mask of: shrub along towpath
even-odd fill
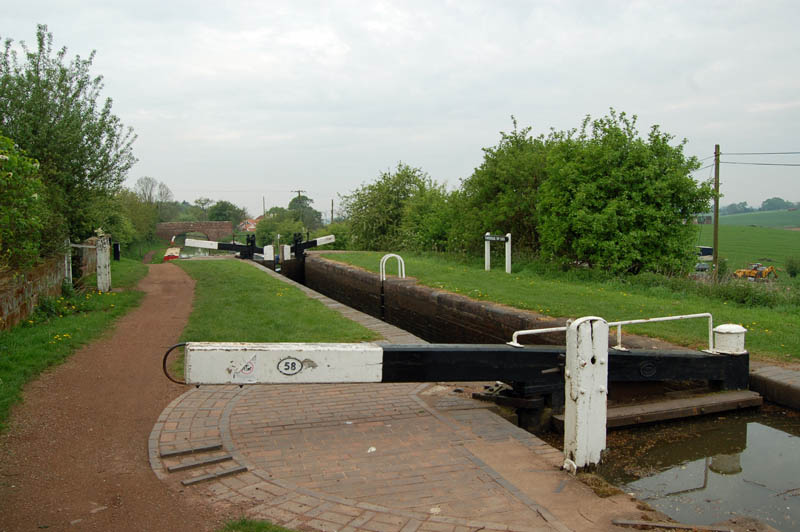
[[[121,319],[112,334],[76,352],[67,362],[47,372],[26,387],[22,404],[13,409],[7,428],[0,437],[0,531],[49,529],[62,530],[145,530],[196,531],[213,529],[227,516],[217,515],[199,499],[191,495],[170,490],[153,475],[147,460],[147,440],[154,421],[166,405],[185,390],[165,379],[161,373],[160,360],[166,348],[177,341],[191,310],[194,283],[181,269],[168,264],[150,266],[149,275],[137,286],[146,293],[141,306]]]

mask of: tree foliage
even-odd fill
[[[305,229],[309,231],[316,230],[322,226],[322,214],[312,207],[313,200],[303,195],[298,195],[289,202],[288,209],[292,214],[295,220],[300,221]]]
[[[612,111],[608,116],[594,120],[587,116],[580,130],[552,134],[548,141],[547,178],[541,185],[538,198],[538,219],[542,255],[565,263],[584,263],[615,272],[637,272],[644,270],[675,272],[685,269],[692,259],[692,243],[696,231],[690,221],[695,213],[707,211],[712,192],[708,184],[696,185],[689,173],[700,166],[695,157],[685,158],[682,143],[671,147],[672,136],[653,126],[647,138],[641,138],[636,128],[636,118]]]
[[[774,197],[763,201],[760,208],[761,211],[767,211],[782,210],[791,208],[795,205],[790,201],[785,200],[779,197]]]
[[[498,145],[483,149],[483,161],[456,191],[448,192],[421,170],[400,163],[395,171],[382,173],[375,182],[361,186],[343,199],[351,234],[350,244],[357,249],[401,249],[479,252],[483,247],[483,233],[512,233],[516,250],[534,253],[565,265],[591,265],[618,273],[643,271],[678,272],[686,269],[693,262],[695,231],[691,221],[695,214],[707,211],[713,192],[708,184],[698,185],[689,174],[698,167],[697,159],[683,155],[684,142],[672,145],[673,137],[654,126],[643,139],[636,128],[636,118],[611,110],[607,116],[594,120],[587,116],[580,129],[533,137],[530,128],[519,128],[513,116],[511,133],[501,132]]]
[[[86,60],[78,56],[67,62],[67,49],[53,50],[53,37],[45,25],[39,25],[36,34],[36,46],[33,50],[21,42],[22,58],[18,57],[10,39],[6,39],[0,59],[0,133],[9,137],[40,163],[40,173],[52,209],[65,220],[69,233],[73,238],[80,239],[90,235],[97,225],[92,204],[97,198],[112,195],[120,186],[135,160],[132,149],[135,136],[132,129],[124,127],[117,116],[112,113],[112,99],[101,100],[102,77],[90,74],[94,52]]]
[[[26,270],[36,263],[43,251],[47,251],[48,242],[52,247],[52,241],[45,231],[49,224],[50,214],[45,202],[44,189],[38,174],[39,168],[37,161],[28,157],[8,138],[0,136],[0,274],[8,269],[22,271]]]
[[[212,221],[230,221],[235,229],[244,219],[248,218],[248,214],[245,208],[239,207],[230,202],[223,200],[217,202],[208,209],[208,219]]]
[[[530,134],[530,126],[519,130],[516,119],[512,116],[513,129],[511,133],[500,132],[500,141],[495,147],[483,148],[484,156],[482,164],[474,170],[473,174],[462,182],[462,193],[463,207],[468,213],[468,222],[462,230],[470,233],[459,235],[468,249],[476,250],[483,245],[479,236],[487,232],[504,234],[510,232],[514,237],[516,245],[533,249],[538,248],[537,209],[539,188],[546,178],[545,170],[547,147],[543,137],[534,138]]]
[[[280,235],[280,244],[290,244],[294,233],[303,233],[304,229],[302,222],[296,220],[293,213],[287,209],[280,207],[273,207],[268,212],[256,225],[256,242],[258,246],[273,245],[276,241],[277,235]]]
[[[726,206],[720,208],[720,215],[726,215],[746,213],[754,211],[755,209],[751,207],[745,202],[740,202],[738,203],[733,203]]]
[[[419,168],[413,168],[401,162],[394,172],[383,172],[375,182],[361,186],[349,195],[343,197],[343,206],[350,224],[352,244],[360,249],[373,250],[389,250],[401,246],[401,226],[405,208],[410,198],[420,195],[435,186],[430,177]]]

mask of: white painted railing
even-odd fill
[[[700,318],[708,318],[708,352],[714,352],[713,319],[711,313],[697,313],[699,314],[682,315],[642,319],[626,320],[614,322],[608,322],[608,327],[617,326],[617,344],[611,348],[618,350],[628,350],[622,344],[622,326],[625,325],[649,323],[680,320]],[[507,344],[517,347],[523,347],[518,341],[519,336],[523,336],[567,331],[570,321],[567,326],[528,330],[522,330],[514,332],[511,341]]]
[[[406,278],[404,261],[400,255],[394,254],[387,254],[382,257],[380,264],[380,278],[382,282],[386,280],[386,264],[388,260],[392,258],[396,258],[398,262],[398,277],[402,278]]]

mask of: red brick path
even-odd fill
[[[263,519],[292,528],[326,531],[415,532],[465,532],[478,529],[522,532],[538,530],[609,530],[609,517],[604,515],[595,523],[581,516],[573,500],[578,495],[594,505],[605,504],[579,482],[558,470],[562,453],[486,409],[486,404],[466,399],[443,386],[407,384],[342,384],[338,385],[229,386],[192,389],[174,401],[159,418],[150,438],[150,462],[158,477],[180,489],[180,480],[244,464],[248,472],[185,488],[205,493],[215,505],[238,506],[250,518]],[[539,505],[528,495],[537,488],[511,482],[488,463],[506,453],[517,453],[524,458],[516,466],[550,494],[568,503],[556,512]],[[223,450],[203,454],[202,458],[229,453],[235,459],[193,472],[167,473],[166,466],[198,459],[197,454],[181,458],[160,459],[160,452],[222,442]],[[607,498],[616,518],[628,508]]]

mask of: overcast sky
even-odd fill
[[[686,153],[709,158],[718,142],[723,153],[800,151],[800,5],[797,1],[709,2],[697,1],[587,2],[501,1],[404,2],[136,1],[33,1],[6,3],[0,15],[0,37],[35,43],[36,23],[47,24],[57,47],[68,46],[69,56],[97,51],[93,72],[105,76],[105,94],[114,99],[114,112],[139,135],[133,149],[139,161],[129,175],[128,186],[146,174],[166,183],[178,199],[192,201],[201,196],[229,200],[260,215],[263,196],[267,206],[286,206],[296,190],[305,190],[317,209],[328,213],[333,200],[402,162],[422,168],[434,179],[455,188],[482,160],[481,148],[496,145],[500,132],[512,129],[511,114],[536,134],[579,126],[584,115],[603,116],[610,107],[638,116],[643,135],[653,123],[688,143]],[[745,201],[755,206],[772,196],[800,202],[800,167],[724,165],[721,169],[723,204]],[[723,156],[722,160],[800,164],[800,156]],[[710,178],[710,167],[695,175]]]

